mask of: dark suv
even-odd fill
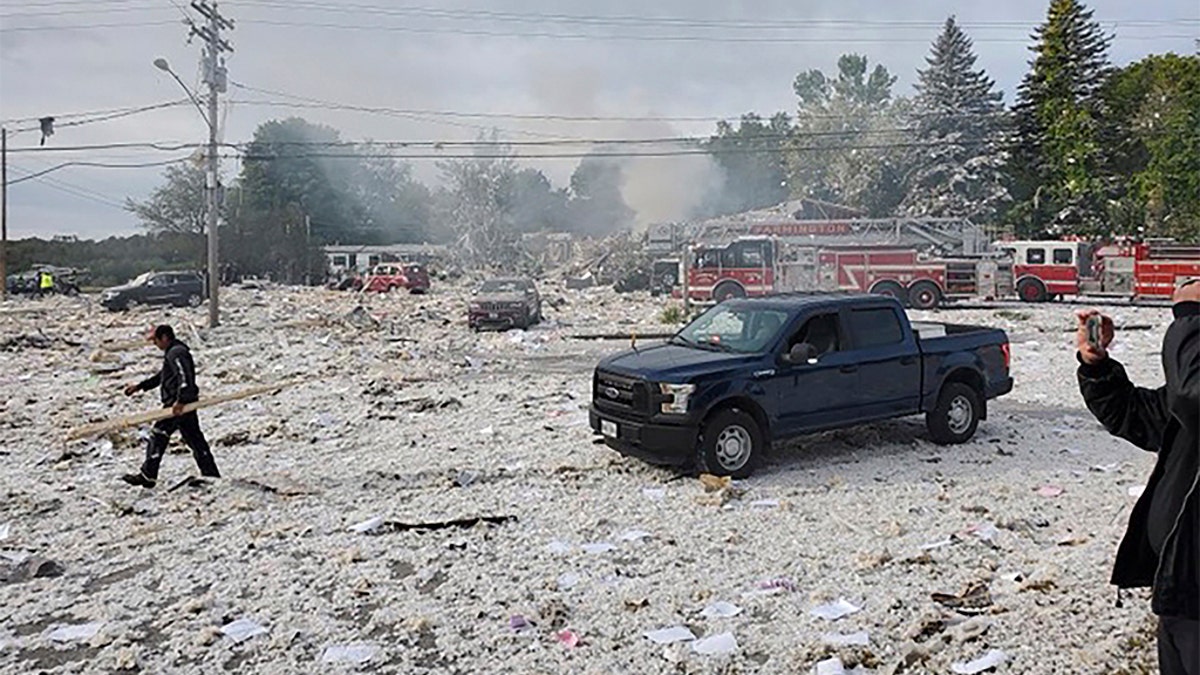
[[[166,305],[198,307],[207,295],[203,276],[195,272],[149,272],[139,276],[127,284],[110,288],[104,291],[101,297],[101,304],[106,308],[113,311],[126,310],[139,305]]]
[[[513,328],[525,329],[542,321],[541,299],[536,287],[532,281],[518,278],[490,279],[476,291],[470,303],[468,313],[468,322],[471,329],[478,330],[489,328],[505,330]]]

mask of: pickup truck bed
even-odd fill
[[[899,302],[882,296],[793,294],[727,301],[712,308],[663,345],[622,353],[601,361],[594,374],[591,426],[616,451],[657,463],[695,464],[702,472],[746,476],[773,442],[803,434],[924,412],[932,440],[941,443],[966,443],[987,413],[986,401],[1010,392],[1008,339],[1002,330],[954,324],[910,324]]]

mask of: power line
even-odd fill
[[[364,106],[351,106],[323,100],[253,87],[232,81],[228,83],[237,88],[264,94],[279,96],[302,102],[306,106],[311,106],[315,108],[355,110],[361,112],[368,112],[404,118],[428,123],[487,132],[493,129],[515,135],[543,138],[557,138],[562,136],[539,132],[507,128],[491,127],[437,119],[420,112],[394,108],[371,108]]]
[[[437,116],[457,118],[502,119],[573,122],[713,122],[739,120],[745,115],[735,115],[723,117],[709,116],[621,116],[575,115],[544,113],[470,112],[427,109],[398,108],[385,106],[370,106],[326,101],[279,91],[259,88],[237,82],[231,81],[233,87],[247,91],[291,99],[299,103],[239,99],[237,103],[252,105],[338,110],[382,114]],[[906,114],[913,118],[932,117],[963,118],[1010,117],[1013,113],[1005,110],[985,113],[933,113],[911,112]],[[802,115],[788,114],[789,119],[800,117],[807,119],[850,119],[853,115],[807,113]],[[758,117],[761,122],[769,122],[771,117]]]
[[[912,43],[929,44],[929,37],[904,38],[893,35],[855,37],[842,35],[823,37],[800,37],[664,34],[613,33],[605,34],[552,32],[548,31],[499,31],[484,29],[421,27],[400,25],[356,24],[260,19],[243,19],[243,23],[279,27],[396,32],[412,34],[438,34],[483,37],[618,41],[623,42],[674,42],[812,44]],[[1156,35],[1122,36],[1124,40],[1152,40],[1190,38],[1195,36],[1174,34],[1155,34]],[[1029,43],[1029,37],[1013,38],[973,37],[974,43]]]
[[[182,157],[170,160],[136,163],[114,163],[79,161],[65,162],[43,170],[35,172],[20,178],[8,181],[7,185],[13,185],[26,181],[36,179],[59,170],[70,167],[115,168],[119,169],[159,167],[170,165],[186,161],[190,157]]]
[[[943,25],[940,20],[875,20],[856,18],[779,18],[756,20],[729,18],[704,19],[673,16],[633,15],[587,15],[558,13],[516,12],[412,6],[392,7],[366,4],[342,3],[335,5],[311,1],[281,2],[269,0],[242,0],[241,5],[271,9],[299,10],[325,13],[412,17],[436,19],[539,24],[554,23],[590,26],[692,28],[730,30],[792,30],[818,27],[903,29],[907,28],[936,29]],[[82,1],[23,3],[23,8],[88,6],[84,9],[32,12],[12,12],[0,15],[5,18],[159,10],[158,4],[116,7],[146,0],[119,0],[115,2],[86,2]],[[1138,28],[1200,24],[1200,18],[1147,19],[1131,17],[1101,21],[1105,26]],[[1026,29],[1040,21],[1040,16],[1026,20],[983,20],[963,22],[964,27],[972,29]],[[170,0],[187,17],[191,17],[176,0]]]
[[[314,103],[245,99],[233,99],[233,103],[254,106],[343,111],[379,114],[443,116],[452,118],[505,119],[532,121],[588,123],[641,122],[651,123],[672,122],[698,123],[703,122],[740,121],[744,115],[716,116],[625,116],[573,115],[550,113],[519,113],[469,112],[427,109],[411,109],[332,103]],[[983,113],[931,113],[909,112],[906,116],[916,118],[930,117],[951,118],[1004,118],[1013,116],[1009,110]],[[799,117],[805,119],[852,119],[854,115],[831,115],[786,113],[790,121]],[[772,118],[759,116],[757,120],[767,125]]]
[[[281,27],[398,32],[413,34],[436,34],[480,37],[591,40],[627,42],[675,42],[792,44],[929,43],[928,36],[900,37],[891,32],[887,34],[855,37],[842,34],[825,37],[808,36],[732,35],[709,35],[657,33],[576,33],[545,31],[502,31],[482,29],[370,24],[351,24],[309,21],[261,19],[247,18],[244,23]],[[0,33],[134,28],[169,25],[175,21],[132,21],[116,23],[86,23],[1,27]],[[1175,34],[1146,34],[1142,35],[1121,35],[1122,40],[1192,39],[1195,35]],[[1026,43],[1030,40],[1027,36],[1009,38],[975,36],[972,41],[978,43]],[[1012,27],[1027,30],[1037,23],[1033,22]],[[1108,22],[1108,25],[1120,26],[1120,22]],[[874,28],[884,29],[890,26],[883,24]],[[1182,22],[1164,25],[1183,26]],[[1132,20],[1125,25],[1135,25]]]
[[[663,150],[567,152],[557,153],[517,153],[504,152],[482,153],[442,152],[426,153],[336,153],[254,154],[248,151],[241,155],[243,161],[269,161],[278,159],[317,158],[335,159],[384,158],[412,160],[417,159],[453,159],[474,160],[497,159],[574,159],[633,158],[645,157],[650,158],[707,155],[772,154],[780,150],[767,148],[744,148],[712,149],[698,148]],[[885,143],[826,146],[803,146],[789,145],[786,150],[792,152],[840,152],[856,150],[910,149],[940,147],[947,144],[935,142],[893,142]],[[994,139],[982,139],[977,141],[957,141],[954,145],[965,146],[990,145],[1001,141]]]
[[[56,126],[63,126],[67,123],[61,121],[81,117],[88,117],[112,115],[117,116],[126,113],[131,114],[188,103],[186,99],[180,99],[175,101],[138,106],[131,106],[70,113],[55,113]],[[42,116],[35,116],[19,118],[11,118],[0,121],[0,124],[6,125],[24,122],[38,121]]]
[[[70,194],[79,198],[91,201],[122,210],[126,210],[124,205],[110,199],[106,196],[83,187],[54,179],[42,177],[38,179],[39,183],[51,188]],[[9,163],[10,168],[22,173],[29,174],[34,173],[29,170]]]
[[[789,30],[815,27],[925,28],[940,28],[944,25],[942,20],[887,20],[816,18],[778,18],[753,21],[741,19],[699,19],[682,17],[631,15],[588,15],[549,13],[526,13],[468,9],[449,9],[418,6],[398,7],[348,3],[334,5],[310,1],[280,2],[268,0],[242,0],[242,5],[349,14],[373,14],[387,16],[416,16],[441,19],[527,23],[557,23],[608,26],[645,26],[722,29]],[[1107,25],[1137,27],[1173,26],[1185,24],[1200,24],[1200,19],[1189,18],[1167,19],[1152,19],[1130,18],[1101,22]],[[999,28],[1027,30],[1040,21],[1039,17],[1026,21],[1016,20],[994,21],[982,20],[961,23],[966,28]]]
[[[167,6],[152,6],[138,7],[119,7],[101,8],[93,7],[89,8],[31,12],[23,11],[0,13],[0,18],[9,19],[18,19],[103,14],[134,12],[156,12],[171,11]],[[181,10],[181,6],[175,5]]]
[[[76,152],[98,150],[121,149],[144,149],[162,151],[176,151],[200,148],[204,144],[163,141],[161,142],[118,142],[68,146],[29,146],[21,148],[9,148],[8,153],[26,152],[41,153]]]
[[[59,129],[64,128],[114,120],[151,111],[172,107],[188,103],[186,99],[180,100],[125,110],[102,115],[63,122],[58,121],[59,117],[55,115],[55,127]],[[13,133],[19,133],[40,130],[40,125],[14,129]]]
[[[57,31],[84,30],[134,28],[170,25],[176,25],[180,22],[173,20],[165,21],[145,21],[139,22],[105,23],[69,24],[53,25],[21,26],[8,26],[0,27],[0,34],[7,33]]]

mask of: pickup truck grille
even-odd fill
[[[599,406],[616,410],[623,410],[636,413],[649,413],[650,394],[648,384],[642,380],[603,371],[597,371],[594,378],[593,399]]]

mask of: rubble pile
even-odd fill
[[[776,451],[754,478],[738,482],[690,476],[627,459],[594,442],[586,413],[595,361],[628,343],[594,336],[658,331],[662,302],[601,287],[573,291],[562,281],[542,285],[547,321],[527,331],[475,334],[466,329],[467,285],[436,285],[429,295],[373,295],[265,285],[224,291],[222,326],[205,328],[205,309],[150,308],[112,315],[81,298],[13,301],[0,308],[0,338],[37,335],[49,341],[0,352],[0,583],[0,672],[312,672],[331,668],[370,672],[490,673],[832,672],[1151,672],[1154,623],[1144,593],[1128,594],[1124,609],[1115,608],[1107,570],[1133,500],[1154,459],[1109,436],[1089,417],[1074,389],[1070,306],[943,311],[918,318],[1002,326],[1011,336],[1016,391],[994,403],[974,442],[950,448],[930,444],[919,418],[808,437]],[[154,394],[126,399],[119,388],[153,372],[161,356],[143,340],[149,326],[166,321],[192,346],[204,395],[301,378],[300,386],[200,411],[224,478],[187,480],[196,470],[182,446],[173,445],[155,491],[130,488],[117,478],[142,460],[144,428],[65,443],[68,428],[155,408]],[[1121,309],[1116,324],[1152,327],[1118,335],[1117,355],[1142,384],[1161,383],[1156,344],[1170,316],[1165,309]]]
[[[652,257],[646,250],[644,243],[638,235],[623,233],[596,240],[579,242],[577,254],[571,262],[560,270],[572,287],[582,288],[593,285],[611,286],[620,292],[642,291],[649,288]]]

